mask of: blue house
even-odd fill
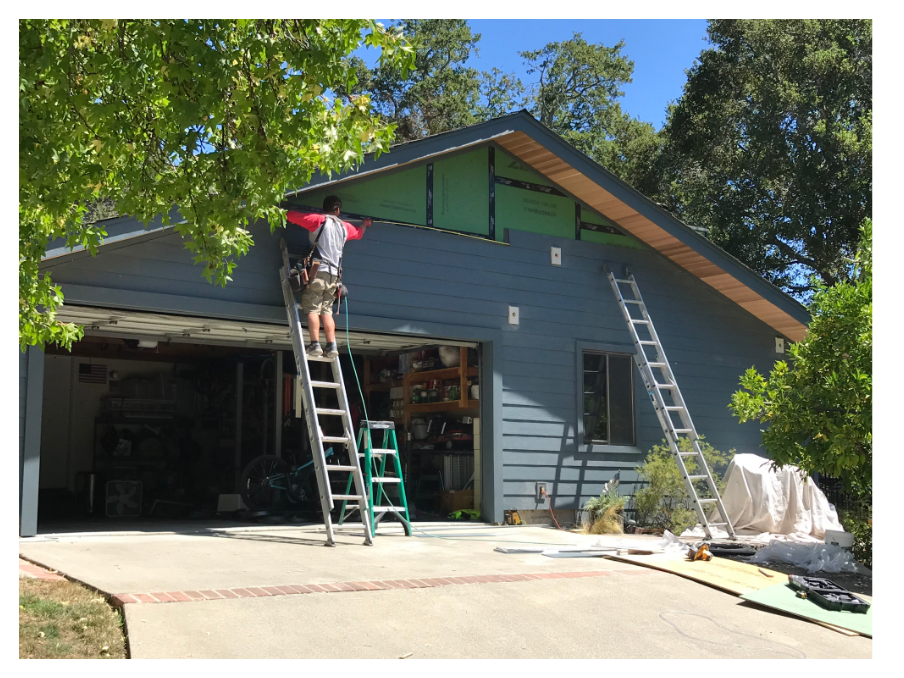
[[[726,407],[746,367],[769,370],[787,343],[804,337],[809,315],[800,304],[522,112],[399,146],[377,159],[369,158],[354,172],[316,179],[285,198],[289,209],[317,209],[329,193],[342,198],[344,218],[374,217],[364,239],[347,244],[343,266],[351,303],[338,319],[340,348],[350,347],[371,417],[395,418],[405,450],[407,491],[419,514],[444,518],[450,506],[479,508],[484,521],[501,522],[505,510],[547,510],[547,499],[537,497],[537,483],[545,483],[555,510],[574,511],[616,475],[628,495],[636,484],[635,468],[664,436],[632,358],[633,344],[605,272],[634,274],[696,426],[717,449],[756,452],[761,442],[757,424],[739,425]],[[101,519],[209,515],[238,488],[249,459],[262,454],[302,459],[305,439],[295,412],[294,366],[278,275],[280,237],[299,252],[308,235],[295,225],[273,231],[265,222],[251,227],[255,244],[224,289],[207,283],[174,228],[120,217],[105,223],[109,236],[95,257],[53,242],[42,265],[62,287],[66,302],[59,317],[86,325],[85,337],[70,353],[50,347],[20,354],[20,535],[27,536],[55,529],[70,516]],[[440,346],[456,347],[467,363],[439,361]],[[443,423],[463,436],[436,436]],[[345,372],[350,395],[356,391],[348,360]]]

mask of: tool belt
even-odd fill
[[[320,258],[315,258],[315,254],[319,254],[318,247],[319,240],[328,221],[325,220],[318,232],[316,239],[302,258],[289,272],[289,281],[291,289],[296,293],[304,291],[316,277],[321,263]]]

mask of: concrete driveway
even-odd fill
[[[410,538],[384,525],[374,547],[363,547],[360,535],[342,534],[337,548],[325,548],[322,527],[205,530],[190,534],[72,535],[20,541],[20,555],[116,596],[123,604],[132,657],[291,658],[421,658],[602,658],[606,657],[693,658],[871,658],[872,640],[845,636],[806,621],[757,608],[736,597],[679,577],[603,558],[551,558],[537,554],[500,554],[494,546],[589,545],[595,538],[536,527],[430,526]]]

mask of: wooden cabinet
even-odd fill
[[[403,379],[404,415],[404,425],[406,430],[413,415],[424,413],[453,412],[460,410],[478,409],[479,404],[478,400],[471,400],[468,385],[468,377],[477,377],[479,372],[477,367],[468,367],[467,360],[467,347],[461,347],[460,366],[406,374]],[[444,381],[458,378],[460,390],[460,398],[455,401],[448,401],[411,404],[411,387],[413,383],[427,382],[435,380]]]
[[[369,360],[365,360],[363,391],[369,402],[372,392],[388,392],[393,388],[403,387],[404,418],[399,422],[406,431],[411,419],[416,415],[446,412],[457,412],[463,410],[479,410],[479,400],[470,399],[468,384],[469,379],[476,378],[479,374],[478,367],[467,367],[467,347],[461,347],[460,366],[435,370],[406,373],[401,380],[378,383],[370,383],[371,373],[371,365]],[[411,404],[412,385],[423,382],[437,381],[448,381],[453,379],[459,380],[460,396],[459,400]]]

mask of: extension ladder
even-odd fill
[[[282,265],[280,275],[296,363],[301,383],[302,400],[318,486],[328,545],[335,546],[334,533],[330,513],[334,508],[336,500],[356,501],[362,516],[365,544],[372,545],[372,533],[365,485],[360,466],[344,383],[338,357],[306,356],[303,330],[294,295],[289,282],[290,263],[285,241],[280,239]],[[347,445],[350,464],[346,465],[327,465],[323,443]],[[351,473],[350,480],[355,484],[355,494],[332,494],[330,473]],[[335,409],[317,407],[314,388],[333,391],[338,395],[339,408]],[[309,367],[310,362],[328,362],[332,369],[333,381],[320,381],[312,380]],[[338,417],[342,423],[343,436],[327,436],[323,434],[319,420],[321,416]]]
[[[358,456],[364,460],[363,464],[365,483],[367,487],[370,524],[373,526],[374,534],[381,519],[386,513],[393,513],[403,524],[406,536],[412,536],[408,507],[394,424],[392,421],[361,421],[357,442]],[[393,505],[386,490],[387,483],[397,485],[399,489],[399,506]],[[374,430],[383,430],[381,448],[373,448],[373,434]],[[386,476],[386,465],[387,457],[392,457],[394,474]],[[339,519],[340,526],[346,518],[346,502],[343,501]],[[346,495],[350,490],[352,480],[350,476],[346,489]],[[388,505],[381,505],[381,499],[385,499]],[[349,511],[355,511],[354,506]]]
[[[676,461],[687,491],[707,538],[713,539],[712,527],[725,527],[731,538],[735,538],[735,533],[701,449],[699,437],[651,319],[648,313],[633,275],[626,269],[626,279],[616,279],[611,271],[607,272],[612,287],[630,331],[635,345],[634,358],[665,434],[671,452]],[[724,522],[710,523],[703,506],[715,505]],[[705,480],[711,497],[701,499],[693,482]],[[689,474],[684,458],[694,458],[699,469],[696,474]],[[633,298],[626,298],[618,285],[629,285]],[[691,451],[681,449],[682,435],[690,443]],[[649,335],[648,339],[642,339],[638,332],[638,328],[645,328]],[[634,306],[640,313],[640,318],[632,315],[630,306]],[[651,347],[656,354],[652,361],[646,351]],[[665,399],[665,392],[669,393],[672,403],[668,404]],[[681,425],[676,425],[672,415],[677,415]],[[660,370],[661,379],[657,379],[656,369]]]

